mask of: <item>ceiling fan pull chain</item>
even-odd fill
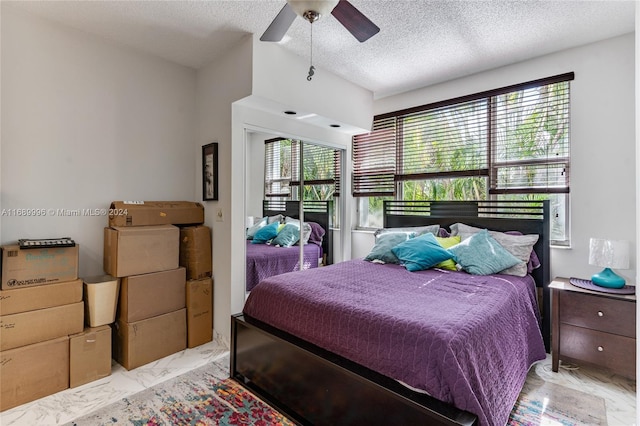
[[[314,74],[315,68],[313,65],[313,23],[311,23],[310,28],[311,26],[310,35],[310,65],[309,72],[307,78],[308,81],[311,81]]]

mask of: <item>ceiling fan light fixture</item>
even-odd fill
[[[339,2],[339,0],[287,0],[288,3],[297,15],[312,23],[321,17],[329,15]]]

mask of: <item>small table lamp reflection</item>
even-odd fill
[[[592,276],[591,281],[595,284],[603,287],[614,288],[622,288],[625,284],[625,279],[613,272],[610,268],[623,269],[629,269],[629,242],[622,240],[611,240],[590,238],[589,264],[604,267],[602,271]]]

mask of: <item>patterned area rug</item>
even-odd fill
[[[128,425],[138,426],[175,425],[188,425],[289,426],[295,426],[292,422],[234,381],[228,378],[229,357],[225,357],[221,360],[204,366],[155,386],[71,422],[67,426]]]
[[[217,361],[138,393],[67,424],[67,426],[128,425],[141,426],[170,425],[229,425],[286,426],[295,424],[228,377],[228,356]],[[604,399],[547,382],[534,375],[533,369],[513,410],[507,426],[566,426],[607,425]]]
[[[507,426],[587,426],[607,426],[605,402],[603,398],[544,381],[535,375],[532,367],[518,400],[511,413]]]

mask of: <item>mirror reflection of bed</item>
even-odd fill
[[[263,279],[284,273],[315,268],[333,263],[333,259],[331,247],[333,243],[330,228],[330,221],[333,201],[307,201],[303,203],[304,210],[302,226],[302,238],[303,244],[300,244],[300,222],[299,217],[300,201],[263,200],[262,216],[253,220],[254,224],[247,229],[246,256],[246,290],[250,291]],[[270,232],[277,232],[273,239],[267,240],[273,234]],[[259,239],[261,231],[266,236]]]
[[[315,268],[334,263],[334,242],[340,242],[336,218],[340,212],[339,197],[339,172],[342,161],[342,150],[314,143],[285,138],[270,133],[248,132],[246,141],[247,145],[245,217],[245,256],[246,260],[245,289],[248,294],[262,279],[282,273]],[[302,182],[305,193],[301,196],[299,174],[300,154],[302,154],[305,171]],[[305,200],[301,212],[299,200],[302,196]],[[302,212],[302,232],[300,232],[300,216]],[[299,244],[302,236],[303,245]]]

